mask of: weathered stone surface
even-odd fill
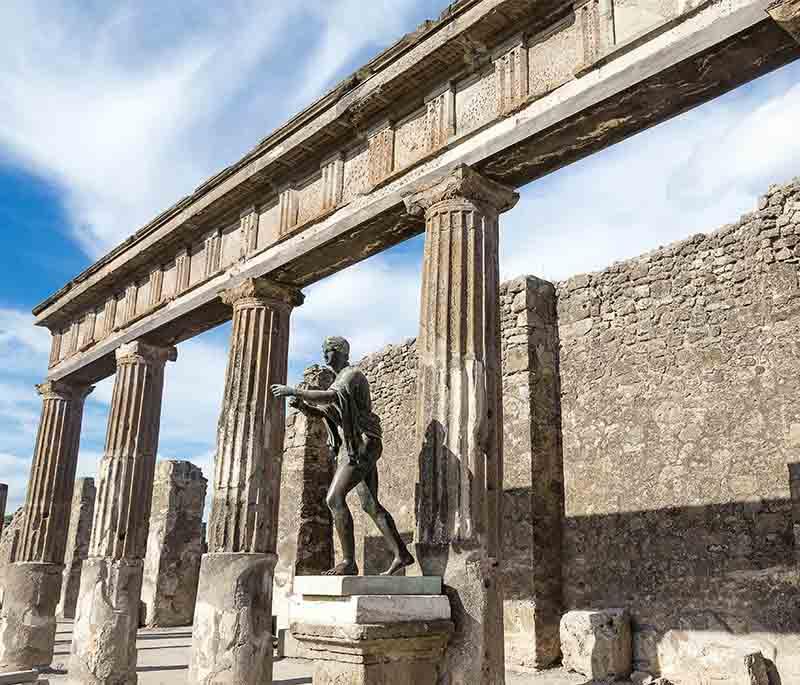
[[[0,538],[0,607],[2,607],[5,588],[4,574],[7,566],[14,562],[16,557],[21,529],[24,522],[24,509],[20,508],[14,514],[10,523],[4,528]]]
[[[796,40],[800,43],[800,0],[777,0],[772,3],[768,9],[769,15],[785,30]]]
[[[280,479],[285,432],[285,401],[274,398],[269,391],[271,384],[285,384],[287,376],[290,313],[293,307],[302,303],[303,295],[294,288],[264,281],[252,281],[225,293],[223,300],[233,308],[233,326],[223,402],[219,424],[212,510],[209,529],[209,552],[202,560],[189,679],[191,685],[255,685],[272,677],[272,588],[280,502]]]
[[[163,461],[156,464],[152,506],[142,588],[142,603],[144,610],[144,623],[149,627],[190,626],[193,620],[203,547],[202,536],[202,520],[207,484],[201,469],[186,461]]]
[[[277,552],[279,558],[275,569],[273,605],[273,613],[279,617],[279,627],[288,628],[288,602],[295,576],[318,575],[334,566],[333,524],[330,511],[326,503],[326,494],[333,477],[334,464],[327,441],[327,430],[322,419],[292,410],[287,417],[281,483],[281,490]],[[303,382],[298,387],[314,390],[328,389],[336,377],[330,368],[313,365],[304,370]]]
[[[74,619],[80,587],[82,566],[83,562],[88,556],[95,502],[96,490],[93,478],[83,478],[76,481],[71,508],[69,528],[67,538],[67,549],[61,591],[61,596],[57,610],[57,615],[66,619]]]
[[[0,639],[0,670],[27,670],[39,666],[47,666],[52,658],[55,629],[55,611],[60,594],[61,579],[53,577],[63,571],[69,510],[74,485],[84,404],[91,387],[63,382],[50,382],[37,387],[43,404],[23,518],[14,564],[6,568],[4,602],[0,618]]]
[[[135,685],[137,681],[136,637],[139,624],[139,609],[143,560],[124,558],[120,559],[91,557],[84,562],[81,577],[81,586],[74,628],[68,672],[70,685]]]
[[[162,348],[136,342],[120,347],[117,353],[117,368],[109,416],[105,453],[102,459],[88,559],[83,562],[81,584],[69,665],[71,682],[87,685],[111,685],[136,682],[136,631],[139,624],[143,561],[145,555],[159,436],[165,365],[178,357],[175,348]]]
[[[444,667],[454,681],[479,678],[480,683],[504,683],[502,586],[497,575],[502,548],[503,425],[500,335],[498,242],[499,214],[513,207],[520,197],[514,191],[488,180],[468,167],[460,167],[442,182],[405,199],[410,213],[424,213],[426,225],[420,330],[416,440],[419,456],[415,539],[419,564],[424,575],[442,575],[452,604],[456,631],[445,656]]]
[[[55,611],[58,600],[63,567],[50,563],[18,561],[6,567],[4,578],[6,590],[0,616],[0,672],[26,670],[32,668],[49,666],[52,660],[56,628]],[[28,665],[28,669],[19,669],[20,664]]]
[[[598,611],[569,611],[562,617],[560,632],[564,667],[588,677],[599,680],[608,679],[624,680],[632,673],[632,643],[630,617],[626,610],[609,609]]]
[[[271,602],[273,570],[276,560],[276,555],[239,553],[212,553],[203,556],[192,640],[192,657],[188,679],[190,684],[215,685],[261,685],[272,681],[272,661]]]
[[[449,677],[442,664],[443,651],[454,626],[448,621],[427,621],[394,623],[364,626],[334,626],[304,623],[292,623],[292,635],[301,642],[315,665],[314,685],[419,685],[439,685]]]

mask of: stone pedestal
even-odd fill
[[[57,614],[66,619],[74,619],[80,587],[82,566],[88,555],[96,491],[93,478],[81,478],[76,483],[71,508],[69,530],[67,538],[67,548],[61,593],[61,597],[57,610]]]
[[[55,611],[58,600],[63,567],[56,564],[32,562],[19,562],[10,565],[6,568],[4,581],[8,590],[5,594],[3,607],[0,611],[0,673],[7,671],[24,671],[32,668],[49,666],[52,660],[56,629]],[[28,668],[19,668],[18,664],[25,664]]]
[[[277,559],[275,555],[251,553],[220,553],[204,555],[202,562],[193,630],[192,655],[188,682],[209,685],[225,684],[238,685],[259,685],[272,682],[272,625],[271,598],[274,566]]]
[[[69,682],[74,685],[133,685],[137,682],[136,669],[136,637],[139,624],[139,606],[142,577],[142,560],[90,558],[83,563],[81,584],[69,666]]]
[[[292,636],[303,645],[307,657],[315,662],[314,685],[436,685],[441,682],[443,653],[454,627],[450,619],[450,601],[441,593],[441,578],[393,578],[371,577],[338,579],[325,577],[297,578],[290,614]]]
[[[145,613],[144,622],[147,627],[167,627],[190,626],[193,621],[203,546],[202,535],[202,519],[207,483],[200,468],[186,461],[163,461],[157,463],[142,590],[142,603]]]
[[[420,570],[426,575],[442,575],[451,601],[456,630],[444,659],[445,683],[504,684],[503,595],[498,572],[502,554],[503,426],[499,299],[499,214],[512,208],[520,198],[517,193],[484,177],[464,165],[439,182],[404,199],[409,213],[424,215],[426,228],[422,282],[416,430],[420,469],[417,481],[417,527],[415,539]]]
[[[84,404],[91,387],[59,381],[40,385],[37,389],[43,400],[43,405],[21,529],[14,563],[7,567],[4,576],[4,602],[0,618],[0,671],[24,671],[51,664],[55,633],[55,613],[59,598],[65,552],[69,511],[74,485]]]
[[[70,682],[76,685],[123,685],[136,682],[136,631],[139,625],[142,572],[148,531],[166,362],[177,358],[176,348],[162,348],[134,341],[117,349],[117,370],[109,416],[105,453],[101,463],[94,519],[88,558],[82,566],[81,590],[76,615],[69,667]]]
[[[285,402],[272,397],[269,386],[287,382],[290,311],[304,300],[301,292],[291,287],[260,279],[247,281],[221,294],[222,300],[233,308],[233,323],[224,397],[219,421],[212,510],[208,532],[209,553],[202,558],[188,682],[194,685],[259,685],[272,681],[272,599],[285,428]]]

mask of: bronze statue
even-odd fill
[[[281,385],[273,385],[271,389],[276,398],[290,397],[290,405],[307,415],[324,419],[328,432],[330,449],[337,460],[337,468],[326,498],[342,547],[344,559],[325,575],[359,575],[359,570],[355,560],[355,544],[353,519],[346,501],[347,494],[355,487],[364,511],[372,518],[394,555],[393,563],[383,575],[393,575],[414,563],[414,559],[401,538],[393,518],[378,500],[378,477],[377,462],[383,450],[380,418],[373,412],[368,380],[359,369],[349,365],[349,342],[342,337],[327,337],[323,344],[323,354],[327,365],[337,374],[336,379],[328,390],[307,390]],[[339,458],[342,445],[345,449],[346,458]]]

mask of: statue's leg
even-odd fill
[[[362,480],[361,469],[352,465],[345,459],[341,459],[326,498],[326,502],[331,512],[336,530],[341,544],[344,560],[324,575],[358,575],[359,570],[355,560],[355,543],[353,519],[346,501],[347,494]]]
[[[363,509],[372,519],[386,541],[393,554],[393,562],[384,575],[393,575],[401,570],[414,563],[414,559],[408,550],[400,535],[395,522],[390,513],[383,507],[378,498],[378,488],[379,482],[377,466],[372,466],[363,479],[357,486],[357,492]]]

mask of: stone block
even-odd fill
[[[415,621],[449,620],[451,616],[450,603],[447,597],[440,595],[436,596],[424,595],[357,595],[348,597],[335,596],[329,597],[293,597],[290,603],[289,612],[290,622],[331,625],[363,625]]]
[[[4,582],[5,589],[4,602],[0,615],[0,671],[20,671],[49,666],[52,661],[56,628],[55,611],[59,597],[63,565],[16,562],[6,567]]]
[[[202,562],[193,633],[189,682],[195,685],[259,685],[272,680],[272,622],[271,605],[272,576],[276,560],[275,555],[252,553],[217,553],[204,555]]]
[[[608,609],[597,611],[569,611],[561,620],[560,633],[564,667],[570,670],[595,679],[625,679],[632,673],[632,638],[630,616],[625,609]]]
[[[442,675],[442,656],[453,627],[450,621],[417,621],[383,625],[357,626],[339,626],[293,623],[291,629],[294,637],[306,646],[315,665],[313,685],[428,685],[437,685]]]
[[[360,595],[442,595],[442,577],[434,576],[402,577],[370,576],[350,577],[322,576],[295,577],[294,585],[295,595],[303,595],[337,597]]]
[[[139,602],[141,594],[142,560],[112,560],[108,558],[91,557],[84,562],[81,577],[81,589],[78,601],[68,673],[70,685],[105,685],[111,683],[135,683],[137,666],[136,637],[139,624]]]
[[[142,602],[145,608],[144,622],[149,627],[175,627],[192,625],[203,547],[202,519],[207,483],[200,468],[186,461],[162,461],[157,464],[142,588]]]

